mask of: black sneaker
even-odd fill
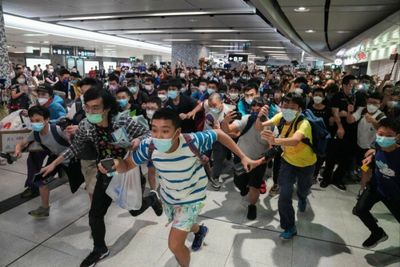
[[[157,192],[153,190],[151,190],[149,195],[153,198],[153,202],[152,205],[151,205],[154,211],[157,216],[161,216],[163,213],[163,209],[162,204]]]
[[[195,234],[195,238],[194,239],[191,247],[193,251],[198,251],[201,247],[203,244],[204,239],[208,232],[208,228],[206,226],[202,225],[200,226],[199,227],[199,231]]]
[[[30,188],[28,188],[20,194],[21,198],[31,198],[35,197],[39,195],[39,191],[37,190],[33,190]]]
[[[325,188],[329,186],[329,183],[324,180],[323,179],[320,183],[320,187],[323,188]]]
[[[94,266],[101,260],[107,257],[110,253],[108,249],[106,248],[103,250],[99,250],[95,248],[84,260],[81,264],[80,267],[90,267]]]
[[[334,187],[343,192],[346,191],[346,186],[344,184],[340,183],[334,183],[334,185],[333,183]]]
[[[217,191],[220,190],[221,186],[221,184],[218,179],[219,178],[210,178],[209,180],[213,189]]]
[[[388,237],[387,235],[382,228],[379,228],[379,231],[375,233],[371,233],[371,235],[363,242],[362,246],[365,248],[373,248],[381,242],[387,241]]]
[[[254,205],[250,204],[249,206],[248,204],[248,208],[247,219],[250,220],[255,220],[257,216],[257,209],[256,205]]]

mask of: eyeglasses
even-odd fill
[[[103,112],[103,107],[101,106],[92,106],[84,105],[84,111],[88,113],[98,114]]]

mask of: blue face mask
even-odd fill
[[[175,90],[171,90],[173,91],[168,91],[168,97],[171,99],[176,99],[178,95],[178,92]]]
[[[42,122],[38,122],[36,123],[31,123],[32,129],[32,130],[36,132],[41,132],[39,131],[43,130],[44,126],[44,123]]]
[[[120,107],[123,108],[127,106],[128,104],[128,99],[120,99],[118,100],[117,100]]]
[[[136,94],[138,90],[138,87],[136,86],[132,86],[128,88],[132,94]]]
[[[388,137],[376,135],[376,142],[379,146],[383,148],[387,148],[396,144],[396,137]]]
[[[207,91],[209,95],[213,94],[215,91],[215,89],[209,88],[207,88]]]

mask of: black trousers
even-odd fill
[[[324,171],[322,175],[325,182],[336,184],[343,184],[343,178],[348,170],[350,170],[354,156],[355,147],[352,139],[345,136],[343,139],[332,139],[328,147],[326,159],[326,163]],[[333,171],[336,163],[338,166],[334,173]]]
[[[112,200],[106,193],[106,191],[110,178],[105,175],[98,173],[96,185],[94,190],[92,202],[91,207],[89,213],[89,223],[93,239],[95,249],[103,249],[107,248],[105,241],[106,227],[105,229],[104,217],[108,209],[112,202]],[[137,216],[144,212],[152,203],[153,199],[149,196],[143,198],[141,207],[139,210],[135,210],[129,211],[132,216]]]
[[[366,190],[362,194],[359,199],[355,207],[355,212],[368,229],[373,233],[377,232],[379,228],[378,224],[373,216],[370,211],[375,204],[382,201],[396,219],[400,224],[400,206],[398,201],[393,199],[389,199],[384,196],[373,186],[368,186]]]

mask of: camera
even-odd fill
[[[264,154],[265,161],[268,161],[272,159],[276,156],[281,154],[283,151],[281,147],[279,146],[274,146],[266,152]]]

